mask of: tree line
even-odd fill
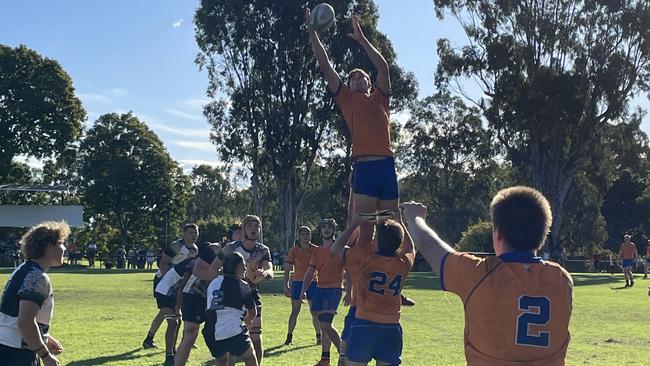
[[[485,236],[490,232],[488,202],[496,190],[516,183],[532,186],[543,192],[550,200],[555,220],[546,246],[553,252],[562,248],[582,254],[600,248],[616,249],[624,233],[629,233],[637,243],[645,242],[650,232],[650,198],[649,139],[640,127],[645,111],[629,107],[632,97],[649,92],[650,69],[650,5],[645,1],[541,1],[435,0],[432,10],[438,17],[453,16],[463,25],[468,44],[458,48],[445,39],[436,40],[439,59],[433,81],[437,89],[433,95],[418,97],[418,80],[399,66],[397,56],[387,36],[377,30],[378,10],[372,0],[330,0],[337,13],[336,26],[322,36],[334,67],[341,75],[355,67],[365,68],[374,79],[376,72],[364,52],[348,39],[351,14],[362,14],[362,30],[389,62],[392,84],[391,109],[408,118],[392,122],[402,201],[415,199],[429,206],[429,220],[447,240],[470,250],[487,250]],[[349,190],[350,158],[349,133],[322,81],[308,45],[302,9],[295,2],[202,0],[195,15],[198,68],[208,70],[209,83],[204,115],[212,130],[210,137],[224,166],[196,166],[186,175],[153,131],[132,113],[101,115],[86,131],[82,127],[87,116],[68,76],[56,60],[49,59],[26,47],[0,47],[0,182],[73,185],[75,193],[64,200],[84,205],[87,226],[77,234],[81,241],[94,240],[110,249],[118,245],[159,247],[176,236],[182,222],[198,222],[202,241],[219,241],[230,224],[249,212],[263,217],[265,240],[274,247],[286,249],[293,244],[297,225],[316,226],[322,217],[333,217],[343,224]],[[63,198],[42,193],[30,195],[6,194],[0,198],[5,203],[59,203]],[[13,159],[20,154],[43,160],[43,169],[33,169]],[[229,179],[236,173],[251,183],[243,189]],[[462,87],[471,83],[479,88],[480,96],[469,95]],[[299,5],[314,6],[317,1],[302,1]]]

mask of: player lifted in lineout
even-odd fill
[[[352,16],[352,32],[348,36],[360,44],[366,52],[377,72],[376,83],[372,83],[369,73],[359,68],[351,70],[347,75],[347,85],[342,81],[332,65],[315,29],[308,25],[309,40],[316,59],[329,90],[334,94],[336,103],[343,116],[351,135],[353,168],[352,186],[357,213],[374,214],[378,212],[395,215],[399,196],[394,156],[391,146],[390,117],[390,109],[389,105],[390,87],[389,65],[383,56],[368,40],[361,29],[359,16]],[[361,240],[370,241],[372,225],[364,223],[360,229]],[[307,7],[304,19],[309,20],[310,11]]]

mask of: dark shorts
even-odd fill
[[[300,300],[303,283],[303,281],[292,281],[291,292],[291,299],[294,300]],[[312,300],[314,291],[315,291],[316,287],[316,282],[312,282],[310,286],[307,290],[306,295],[307,300]]]
[[[354,193],[375,197],[381,200],[398,200],[399,194],[396,171],[395,170],[395,162],[393,157],[386,157],[385,159],[369,161],[355,161],[353,165],[352,186]]]
[[[158,293],[155,293],[154,297],[155,297],[158,309],[167,308],[171,309],[175,309],[176,307],[176,298]]]
[[[347,348],[346,357],[349,361],[361,363],[368,363],[373,359],[393,365],[397,365],[401,363],[401,356],[403,343],[402,334],[402,329],[400,324],[386,324],[371,322],[357,318],[353,321],[349,339],[347,341]]]
[[[14,348],[0,344],[0,353],[2,361],[2,365],[21,366],[38,366],[39,364],[37,360],[35,352],[30,350]]]
[[[344,322],[344,326],[343,330],[341,334],[341,339],[347,342],[348,342],[350,336],[352,325],[354,321],[356,318],[356,306],[351,306],[348,313],[345,318]]]
[[[316,287],[311,300],[311,311],[318,312],[331,312],[336,313],[339,304],[342,296],[342,289],[338,288],[322,288]]]
[[[261,318],[262,314],[262,307],[261,298],[257,289],[253,289],[252,296],[256,307],[257,315],[256,313],[256,318]]]
[[[243,333],[223,340],[218,341],[214,339],[214,333],[205,330],[209,328],[204,326],[203,334],[206,344],[211,353],[214,358],[219,358],[228,353],[238,357],[243,355],[252,345],[251,341],[247,333]]]
[[[161,281],[162,277],[163,276],[158,277],[154,275],[153,284],[153,295],[155,298],[156,294],[155,290],[160,281]]]
[[[623,259],[623,267],[633,267],[634,265],[635,260],[633,259]]]
[[[199,324],[205,322],[207,300],[203,297],[193,294],[183,293],[182,314],[182,320]]]
[[[650,257],[647,257],[645,260],[646,263],[650,263]]]

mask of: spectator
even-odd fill
[[[91,241],[87,246],[86,256],[88,260],[89,264],[89,268],[94,268],[95,264],[95,259],[97,255],[97,244]]]
[[[68,264],[72,265],[75,264],[76,246],[76,244],[75,243],[71,241],[67,246],[68,262]]]
[[[116,265],[118,269],[124,269],[125,267],[126,255],[127,253],[124,247],[125,246],[119,246],[115,253],[115,259]]]
[[[132,247],[128,252],[127,264],[127,268],[130,269],[134,269],[136,268],[137,254],[136,249]]]
[[[592,255],[592,260],[593,264],[594,272],[600,272],[601,270],[600,266],[601,267],[600,263],[601,257],[602,257],[600,253],[596,252],[595,251]]]
[[[157,258],[155,252],[152,250],[148,250],[146,256],[146,261],[147,269],[152,269],[153,265]]]
[[[144,269],[147,257],[147,253],[146,249],[143,248],[137,251],[137,268],[140,269]]]

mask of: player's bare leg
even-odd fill
[[[347,343],[346,341],[342,339],[340,343],[339,354],[338,366],[344,366],[348,364],[349,363],[346,363],[345,353],[347,352]]]
[[[177,366],[182,366],[186,364],[189,357],[190,351],[194,344],[198,336],[200,324],[192,322],[185,321],[184,324],[183,335],[180,343],[176,351],[174,365]]]
[[[154,342],[154,337],[159,328],[166,317],[163,311],[159,310],[157,314],[152,321],[150,328],[148,332],[147,336],[143,342],[143,348],[147,349],[150,348],[157,348],[157,346]]]
[[[290,316],[288,322],[288,329],[287,338],[284,344],[287,345],[291,344],[292,340],[292,335],[295,328],[302,304],[302,300],[292,300],[291,304],[292,308]]]
[[[253,320],[250,330],[250,337],[254,347],[254,351],[258,364],[261,365],[263,357],[262,332],[262,320],[261,314]]]
[[[165,366],[170,366],[174,364],[174,359],[175,349],[178,331],[180,324],[179,316],[175,314],[166,317],[167,323],[167,328],[165,334],[165,354],[166,358],[165,362]]]
[[[354,193],[354,208],[357,213],[371,213],[376,212],[378,208],[378,204],[379,200],[375,197],[367,196],[368,195]],[[367,223],[363,223],[360,227],[359,241],[368,241],[372,240],[373,224],[369,222]]]
[[[321,339],[322,335],[320,325],[320,323],[318,319],[318,313],[313,311],[310,311],[312,318],[312,323],[316,333],[316,341],[317,345],[321,343]],[[308,301],[308,303],[311,310],[311,301]]]

